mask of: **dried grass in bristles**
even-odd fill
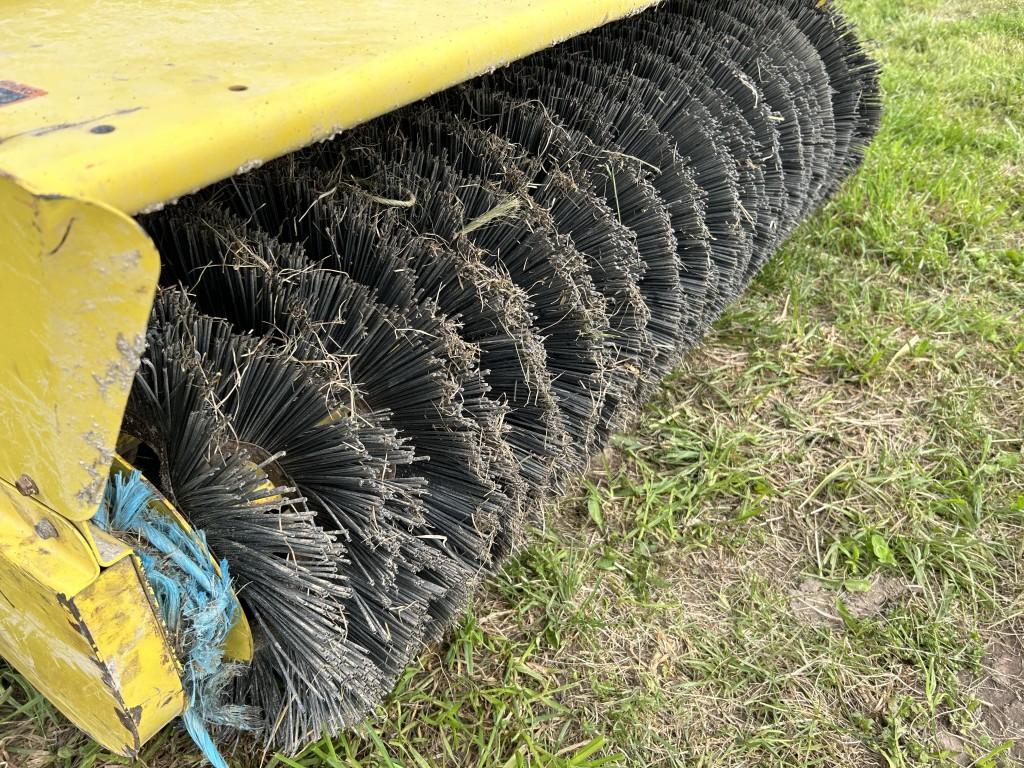
[[[156,451],[160,462],[159,485],[190,523],[204,532],[213,551],[231,563],[241,599],[261,646],[235,691],[241,702],[258,706],[263,714],[262,737],[280,744],[297,744],[314,728],[329,724],[340,726],[363,710],[357,702],[372,694],[374,675],[366,675],[367,688],[354,683],[359,662],[345,642],[349,625],[343,605],[352,592],[337,566],[345,556],[333,537],[319,525],[304,499],[291,487],[276,486],[250,462],[224,447],[236,437],[221,408],[216,386],[222,377],[216,367],[199,352],[207,329],[182,293],[166,292],[159,296],[150,330],[150,352],[137,377],[127,411],[126,426],[130,434],[140,422],[147,429],[138,436]],[[298,707],[289,702],[305,681],[319,675],[324,664],[332,671],[322,677],[322,692]],[[232,357],[245,358],[251,351],[240,350]],[[209,458],[212,449],[219,458]]]
[[[445,108],[455,110],[470,122],[521,146],[539,162],[545,173],[553,173],[567,166],[584,172],[573,174],[577,181],[591,184],[589,191],[605,202],[633,239],[642,268],[638,276],[640,292],[648,309],[646,331],[655,351],[649,356],[650,368],[640,385],[639,396],[643,400],[656,388],[658,379],[670,370],[682,337],[681,307],[684,303],[677,252],[677,244],[667,209],[652,185],[643,177],[639,162],[625,156],[594,120],[588,124],[589,137],[558,122],[554,113],[535,100],[513,96],[501,90],[498,83],[488,81],[485,85],[471,83],[434,98]],[[603,142],[601,149],[595,141]]]
[[[722,111],[718,120],[729,120],[727,113],[737,109],[749,128],[754,147],[753,154],[746,164],[760,173],[760,180],[755,180],[755,186],[761,184],[764,199],[757,216],[753,256],[744,278],[747,283],[760,269],[782,241],[787,217],[788,203],[780,154],[779,133],[774,116],[759,87],[734,61],[725,42],[704,47],[702,56],[695,55],[693,39],[668,24],[658,23],[652,16],[644,15],[631,20],[628,24],[612,25],[597,31],[595,35],[613,37],[650,53],[646,55],[669,61],[677,68],[678,82],[685,83],[710,111]],[[740,172],[745,173],[745,166],[740,164]]]
[[[321,195],[310,210],[332,205],[344,227],[332,222],[326,228],[337,232],[333,243],[317,244],[317,253],[369,286],[394,307],[432,306],[440,324],[448,324],[479,353],[482,379],[477,375],[477,390],[491,392],[466,402],[479,404],[479,418],[495,413],[493,453],[509,498],[521,498],[531,483],[534,515],[550,482],[552,469],[565,453],[568,442],[556,413],[542,346],[530,327],[533,320],[526,294],[516,287],[500,269],[489,269],[482,261],[483,254],[457,232],[449,242],[434,232],[457,230],[457,200],[429,193],[425,183],[421,199],[408,186],[417,183],[412,175],[403,180],[386,174],[388,163],[377,157],[379,142],[357,134],[349,140],[365,139],[346,155],[340,148],[335,154],[323,148],[304,165],[304,183],[311,189],[331,188],[331,195]],[[518,502],[510,508],[496,555],[503,556],[521,536],[522,504]],[[417,202],[407,210],[393,211],[378,202],[395,193],[407,194]],[[417,234],[414,222],[429,217],[429,235]],[[319,239],[316,225],[301,233],[308,243]],[[512,456],[505,445],[506,437],[516,452]]]
[[[560,168],[545,170],[543,159],[529,154],[524,148],[432,106],[420,104],[389,117],[407,137],[443,156],[468,176],[482,178],[519,207],[524,194],[537,203],[539,214],[545,217],[544,225],[554,231],[567,248],[580,254],[595,290],[599,293],[609,327],[604,343],[607,378],[604,409],[597,427],[606,435],[625,424],[635,411],[637,388],[649,366],[651,341],[645,330],[650,313],[644,303],[637,283],[643,271],[636,245],[628,230],[616,221],[606,203],[589,189],[592,185],[584,170],[571,162]]]
[[[546,361],[562,413],[563,426],[571,432],[565,448],[573,453],[570,464],[559,471],[562,481],[589,459],[603,386],[603,363],[600,350],[601,336],[607,320],[601,315],[600,299],[589,282],[581,258],[570,250],[567,243],[557,243],[549,236],[550,226],[536,206],[525,196],[518,198],[519,215],[512,218],[494,218],[484,227],[476,227],[468,234],[463,234],[468,224],[481,217],[490,219],[495,208],[507,213],[500,196],[481,180],[465,178],[446,161],[387,129],[370,126],[357,131],[349,142],[356,146],[352,153],[372,151],[375,157],[388,158],[372,164],[378,184],[388,188],[414,189],[423,204],[409,212],[415,225],[452,244],[470,243],[485,263],[509,277],[530,298],[534,330],[545,339]]]

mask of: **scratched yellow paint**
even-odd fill
[[[39,489],[35,498],[69,520],[86,520],[93,516],[105,485],[132,378],[138,363],[160,263],[152,243],[130,217],[99,203],[40,194],[9,178],[0,177],[0,330],[0,435],[0,478],[13,485],[24,475]]]
[[[135,751],[169,722],[182,713],[185,702],[178,666],[153,607],[147,600],[150,596],[146,590],[138,558],[127,558],[104,570],[99,579],[74,598],[67,610],[70,617],[78,616],[82,626],[88,628],[94,656],[106,671],[105,682],[118,711],[115,715],[131,737],[131,752]],[[106,745],[117,731],[110,719],[101,724],[111,732],[92,732],[93,737]],[[60,696],[65,699],[64,705],[70,708],[67,696],[74,681],[64,681]],[[96,706],[90,697],[82,699],[82,707]]]

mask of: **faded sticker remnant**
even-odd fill
[[[0,80],[0,106],[3,106],[45,95],[47,92],[41,89],[7,80]]]
[[[90,525],[89,531],[90,537],[103,564],[112,563],[128,550],[124,544],[101,532],[93,526]]]

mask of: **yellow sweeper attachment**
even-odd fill
[[[0,654],[74,722],[105,747],[128,757],[177,716],[214,765],[225,765],[210,736],[241,728],[266,745],[294,752],[310,737],[347,727],[381,701],[418,648],[441,637],[480,576],[514,549],[526,523],[572,483],[785,239],[858,165],[879,121],[877,70],[840,14],[823,0],[249,0],[139,2],[8,0],[0,12],[0,564]]]
[[[150,240],[130,216],[150,209],[535,51],[651,4],[648,0],[380,0],[284,3],[271,0],[106,3],[63,0],[44,4],[12,0],[0,12],[0,243],[0,329],[0,532],[0,652],[73,721],[108,748],[127,756],[182,711],[184,701],[179,672],[130,549],[90,525],[107,483],[129,388],[138,365],[159,270],[159,258]]]

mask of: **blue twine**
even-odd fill
[[[200,533],[194,538],[174,521],[151,507],[157,496],[137,470],[127,475],[114,474],[107,486],[103,502],[92,521],[104,531],[132,532],[144,543],[137,552],[145,574],[156,596],[162,617],[174,641],[184,668],[184,686],[187,696],[187,704],[182,718],[185,729],[214,768],[229,768],[208,731],[210,725],[250,729],[253,713],[249,708],[225,704],[223,700],[227,683],[238,673],[238,665],[224,663],[222,647],[235,619],[236,608],[227,561],[221,561],[218,575],[207,553],[204,536]]]

